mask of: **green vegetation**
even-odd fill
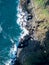
[[[42,42],[40,43],[41,45],[41,49],[36,52],[34,52],[31,54],[29,54],[31,55],[27,57],[23,65],[49,65],[48,62],[49,64],[49,32],[47,32],[49,28],[49,7],[48,9],[49,5],[49,0],[33,0],[34,2],[35,8],[35,12],[37,16],[38,19],[36,20],[41,21],[41,22],[37,24],[39,25],[37,28],[36,34],[38,38],[38,41]],[[45,22],[42,22],[43,20]],[[47,8],[47,6],[48,6],[48,7]],[[43,64],[44,63],[46,64]]]
[[[49,15],[48,16],[49,12],[48,14],[47,4],[46,4],[48,0],[34,0],[34,3],[36,8],[36,12],[40,20],[41,19],[46,18],[47,19]],[[38,9],[38,13],[37,11]]]
[[[23,64],[24,65],[49,65],[49,29],[46,33],[46,35],[45,39],[44,39],[42,44],[44,44],[40,46],[42,47],[39,49],[36,50],[38,51],[33,51],[32,54],[31,52],[29,56],[28,54]],[[35,46],[35,48],[36,48],[36,47]]]
[[[34,1],[35,9],[36,9],[35,12],[37,16],[37,20],[40,21],[41,21],[39,24],[39,27],[37,29],[37,36],[40,40],[44,38],[45,37],[45,33],[48,31],[49,27],[49,0],[32,0]],[[43,23],[42,21],[42,19],[44,21]]]
[[[49,65],[48,62],[49,64],[49,30],[48,32],[49,26],[49,9],[48,10],[47,5],[49,8],[49,4],[48,1],[49,3],[49,0],[32,0],[34,1],[35,9],[36,9],[35,12],[37,16],[39,22],[40,20],[41,22],[37,24],[39,25],[37,28],[36,34],[38,38],[38,41],[42,42],[40,43],[41,47],[41,49],[36,52],[34,52],[31,54],[30,54],[29,58],[28,56],[24,64],[25,65]],[[46,4],[48,3],[48,5]],[[44,22],[42,22],[42,21],[43,21]],[[43,64],[44,63],[46,64]]]
[[[32,52],[34,53],[30,54],[31,55],[27,57],[24,63],[24,65],[34,65],[40,62],[39,56],[40,58],[41,56],[40,52]]]
[[[37,26],[36,31],[36,33],[35,31],[37,38],[38,36],[38,41],[40,41],[39,46],[40,44],[40,49],[36,50],[38,51],[33,51],[33,53],[29,55],[28,53],[29,57],[28,55],[23,64],[23,65],[49,65],[48,62],[49,64],[49,30],[48,32],[49,28],[49,0],[32,0],[34,3],[35,9],[35,13],[37,16],[37,21],[40,21],[40,23],[36,22],[39,26]],[[43,21],[43,22],[42,23],[42,21]],[[35,47],[34,46],[34,48],[35,48]],[[45,63],[46,64],[44,64],[44,63]]]
[[[48,0],[35,0],[35,2],[39,5],[43,7],[45,7]]]
[[[35,2],[39,5],[40,5],[41,8],[44,8],[47,1],[48,0],[35,0]]]

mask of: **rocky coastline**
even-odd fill
[[[24,60],[22,59],[21,61],[21,56],[23,59],[23,57],[25,53],[27,54],[30,53],[28,54],[32,53],[32,51],[33,47],[30,48],[30,46],[32,46],[35,44],[32,45],[32,43],[33,43],[37,44],[35,43],[37,42],[33,41],[37,39],[35,35],[34,37],[35,26],[36,27],[35,23],[34,14],[33,13],[35,12],[31,11],[31,8],[32,6],[30,0],[20,0],[20,8],[21,6],[24,13],[26,11],[28,13],[27,20],[25,27],[29,32],[29,34],[27,34],[22,38],[20,38],[19,45],[18,46],[16,58],[17,58],[14,64],[15,65],[22,65]],[[33,21],[33,25],[32,27],[32,23]],[[30,50],[29,51],[29,52],[26,51]],[[39,43],[38,41],[37,43]],[[23,26],[23,25],[22,24],[22,26]],[[27,56],[27,55],[26,54],[26,56]],[[25,56],[25,58],[26,58],[26,57]]]
[[[17,55],[16,55],[17,57],[16,57],[17,58],[15,62],[14,65],[20,65],[22,64],[20,60],[20,56],[21,54],[20,54],[21,52],[24,53],[27,52],[28,49],[27,48],[30,48],[29,50],[32,51],[32,47],[31,48],[29,46],[31,46],[32,45],[32,43],[30,44],[30,42],[32,42],[32,41],[34,42],[33,40],[34,38],[33,38],[34,36],[33,36],[34,30],[35,30],[35,26],[33,27],[31,26],[31,23],[33,20],[32,19],[34,19],[31,11],[30,11],[30,9],[28,9],[28,7],[30,3],[30,0],[20,0],[20,7],[22,7],[22,9],[24,13],[26,11],[28,13],[27,20],[25,27],[29,31],[29,34],[24,36],[23,40],[22,38],[20,38],[20,41],[18,46],[18,49],[17,49]],[[25,52],[22,52],[23,49]],[[27,49],[26,51],[24,49]],[[31,7],[31,6],[30,6]],[[23,55],[23,54],[22,54]],[[23,57],[23,56],[22,57]]]
[[[44,47],[44,44],[41,44],[41,42],[38,40],[37,34],[36,35],[37,27],[38,27],[40,22],[44,22],[45,20],[38,20],[37,16],[36,16],[36,13],[35,13],[35,7],[33,2],[33,0],[20,0],[20,5],[22,7],[22,10],[23,12],[27,12],[28,15],[27,15],[27,21],[26,21],[26,24],[25,27],[29,31],[29,34],[26,34],[23,38],[21,38],[17,49],[17,60],[16,60],[14,65],[26,65],[25,63],[26,63],[27,60],[27,57],[29,57],[32,56],[34,58],[34,56],[36,57],[36,53],[38,55],[38,57],[40,57],[41,58],[42,50],[45,55],[46,53],[45,49],[43,50]],[[38,62],[35,61],[35,62],[33,61],[33,64],[35,64],[35,65],[40,65],[40,64],[38,64]],[[41,64],[42,65],[43,63],[45,63],[44,65],[46,64],[45,62],[48,62],[45,60]],[[33,59],[31,61],[35,59]],[[39,52],[39,55],[38,55]],[[35,55],[33,56],[33,55]],[[36,62],[36,64],[35,63]],[[44,57],[45,58],[45,57]],[[28,58],[29,59],[29,58]]]

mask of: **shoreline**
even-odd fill
[[[22,31],[21,36],[20,34],[20,38],[22,38],[27,34],[29,34],[29,32],[26,28],[27,22],[27,15],[28,15],[26,11],[24,13],[21,6],[19,5],[21,7],[18,7],[18,11],[17,18],[18,16],[17,23],[20,27]]]
[[[27,21],[28,14],[27,11],[23,11],[23,9],[20,3],[18,6],[18,12],[17,17],[18,15],[17,23],[20,27],[22,31],[22,32],[19,39],[19,43],[17,48],[20,48],[20,51],[18,51],[17,49],[17,57],[18,57],[20,52],[22,50],[21,47],[22,49],[24,45],[23,41],[25,40],[25,36],[29,35],[29,29],[28,31],[26,27],[27,23],[28,19]]]
[[[34,14],[32,14],[32,11],[31,13],[29,9],[27,10],[23,9],[24,5],[25,6],[23,2],[22,1],[23,5],[23,6],[19,3],[18,7],[18,11],[17,16],[18,18],[16,22],[17,22],[17,23],[20,27],[22,31],[22,33],[20,35],[19,39],[19,43],[17,47],[16,57],[13,65],[21,65],[21,61],[20,63],[21,59],[19,62],[19,57],[21,54],[21,52],[24,48],[28,47],[29,43],[30,42],[27,42],[31,40],[31,42],[35,42],[33,40],[37,40],[36,36],[34,36],[34,31],[35,31],[34,27],[36,26],[34,23],[32,28],[32,23],[30,22],[35,22],[34,18]],[[27,3],[26,7],[28,5],[29,8],[29,5],[28,4],[30,3],[30,7],[31,5],[32,7],[31,2]],[[25,4],[27,1],[29,0],[25,0]],[[19,2],[20,2],[20,1],[19,0]],[[30,23],[31,23],[31,24],[30,25]],[[31,43],[31,45],[32,45],[32,44]],[[23,55],[23,54],[22,53],[22,55]],[[20,54],[20,55],[19,55],[19,54]]]
[[[17,49],[18,49],[17,52],[17,56],[18,60],[16,60],[14,65],[18,65],[24,64],[25,65],[25,61],[26,59],[29,55],[30,54],[33,52],[40,50],[39,51],[39,52],[42,51],[41,48],[40,41],[39,41],[37,36],[35,35],[37,35],[36,32],[38,25],[39,24],[37,24],[39,20],[36,20],[37,18],[35,11],[34,4],[31,4],[32,3],[34,2],[31,0],[32,1],[28,3],[31,3],[28,5],[29,4],[25,5],[25,3],[29,0],[24,0],[24,3],[23,0],[20,0],[23,2],[19,5],[23,4],[22,5],[22,9],[26,9],[24,8],[23,7],[28,6],[25,8],[28,8],[29,7],[29,9],[28,10],[25,10],[27,13],[28,19],[26,19],[27,21],[25,23],[25,26],[24,26],[27,31],[29,31],[29,34],[26,34],[26,31],[24,31],[25,35],[21,34],[22,35],[24,36],[20,37],[20,41],[18,46]],[[21,29],[23,26],[22,22],[23,22],[25,21],[23,19],[22,21],[21,23],[21,27],[22,25]],[[33,9],[31,11],[29,10],[30,8],[31,7],[33,7]],[[24,18],[23,17],[21,14],[20,18],[22,16],[22,19]],[[24,12],[24,10],[22,10],[22,12]],[[31,18],[30,16],[31,13]],[[23,13],[23,14],[24,14],[25,13]],[[32,15],[33,15],[33,16],[32,17]],[[42,23],[42,20],[41,21]],[[30,22],[31,22],[31,23],[30,24]],[[20,24],[20,23],[19,22],[19,24]],[[26,43],[27,43],[27,44],[26,45]],[[37,49],[37,47],[38,47],[38,48]],[[37,51],[37,53],[38,53],[38,52]],[[35,54],[36,54],[36,53],[35,52]],[[17,63],[18,63],[19,64],[17,64]],[[20,19],[20,20],[21,20],[21,19]]]
[[[20,35],[20,38],[19,38],[19,44],[18,43],[17,52],[16,53],[18,54],[16,56],[17,59],[16,60],[13,65],[16,65],[16,64],[19,65],[20,63],[19,63],[18,57],[19,58],[19,54],[23,48],[23,46],[26,47],[28,44],[26,46],[24,45],[25,43],[23,43],[24,42],[31,38],[29,37],[29,30],[27,29],[27,26],[28,24],[27,24],[27,21],[30,21],[26,19],[28,18],[28,11],[25,10],[24,12],[22,7],[21,4],[18,5],[18,14],[17,14],[18,19],[17,19],[17,23],[20,27],[22,31],[21,35]],[[25,40],[25,36],[27,39]],[[19,51],[18,48],[20,48]],[[18,22],[19,21],[19,22]],[[28,38],[27,37],[28,37]],[[21,43],[22,43],[22,44]]]
[[[27,17],[28,17],[28,12],[27,11],[23,11],[23,8],[22,8],[20,3],[18,4],[18,13],[17,13],[17,17],[19,18],[17,20],[16,22],[20,27],[22,31],[22,33],[20,34],[20,37],[19,37],[19,43],[18,46],[16,47],[16,44],[14,44],[14,46],[11,48],[10,52],[13,55],[13,59],[10,59],[10,61],[8,61],[8,62],[10,65],[16,65],[16,64],[19,65],[20,64],[18,59],[18,56],[20,51],[18,52],[18,48],[21,47],[23,48],[24,44],[21,44],[23,41],[27,41],[25,40],[25,36],[29,35],[29,30],[27,30],[26,25],[27,25],[27,22],[28,20],[27,20]],[[13,43],[15,42],[12,39],[10,40]],[[23,50],[20,48],[20,50]],[[7,65],[7,62],[6,65]],[[24,40],[22,41],[22,40]],[[21,45],[19,46],[19,45]],[[20,2],[20,1],[19,1]],[[11,50],[12,50],[12,51]],[[14,51],[13,51],[14,50]]]
[[[25,9],[23,8],[26,5],[22,2],[23,4],[21,5],[21,3],[19,5],[20,7],[19,9],[20,9],[20,15],[17,16],[21,18],[19,20],[20,22],[17,22],[19,26],[20,25],[20,26],[23,31],[22,31],[22,34],[20,35],[19,44],[17,48],[17,60],[15,61],[14,65],[21,65],[21,60],[20,59],[21,57],[19,58],[20,55],[21,55],[21,51],[25,48],[27,48],[29,44],[29,42],[28,41],[31,40],[31,43],[32,41],[34,42],[33,40],[34,40],[35,37],[34,37],[34,28],[32,28],[31,24],[29,23],[34,22],[35,20],[31,20],[34,19],[33,16],[32,12],[30,12],[29,8],[28,10]],[[30,3],[31,6],[31,2],[29,1],[29,2],[27,2],[28,0],[25,0],[25,3],[27,3],[27,5],[26,6],[28,6],[29,7],[29,5],[28,5]],[[24,18],[25,18],[25,21],[24,21]],[[25,25],[24,25],[24,22],[25,22]],[[22,19],[22,22],[21,22]],[[37,38],[35,39],[36,40]],[[25,16],[27,16],[25,17]],[[23,5],[23,6],[22,6]],[[22,13],[22,14],[21,13]],[[24,25],[24,26],[23,26]],[[34,25],[33,25],[34,26]],[[23,28],[24,27],[24,28]],[[23,55],[23,54],[22,54]],[[17,64],[18,63],[18,64]]]

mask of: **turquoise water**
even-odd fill
[[[17,45],[18,39],[19,35],[20,37],[21,30],[19,26],[16,22],[17,18],[16,15],[18,11],[17,10],[18,4],[18,0],[0,0],[0,65],[4,65],[5,62],[9,59],[10,59],[9,53],[10,49],[12,46],[13,45],[11,41],[9,40],[11,39],[15,40],[13,41],[16,42]]]

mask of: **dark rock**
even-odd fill
[[[30,14],[28,14],[28,16],[27,20],[33,19],[31,18],[34,17]]]
[[[27,0],[27,4],[31,3],[30,2],[30,0]]]
[[[44,21],[45,20],[40,20],[35,22],[37,23],[40,24],[38,23],[43,23]]]
[[[34,31],[34,29],[31,29],[29,33],[31,35],[33,35]]]
[[[18,61],[20,60],[16,60],[14,64],[12,65],[20,65],[22,64]]]
[[[31,37],[28,35],[27,34],[24,38],[24,41],[22,38],[19,43],[18,48],[23,48],[27,46],[28,46],[28,41]]]
[[[37,27],[41,26],[39,25],[38,23]]]

